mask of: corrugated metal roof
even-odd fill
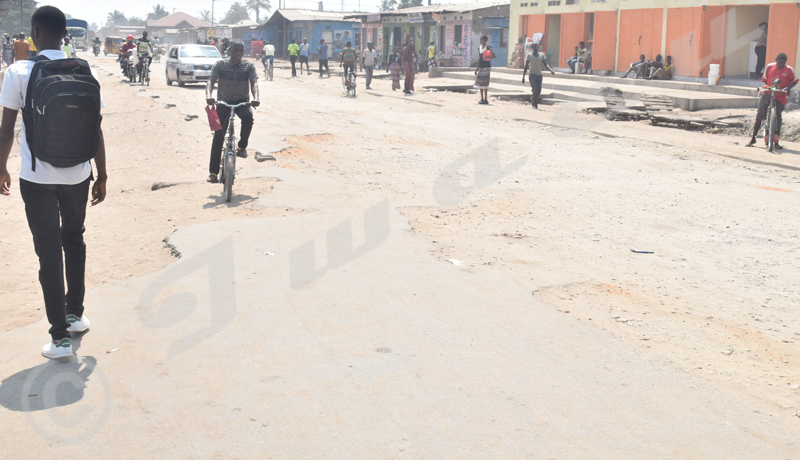
[[[273,16],[279,14],[289,21],[313,21],[317,20],[336,21],[359,22],[349,19],[344,19],[344,16],[358,14],[358,12],[337,12],[323,11],[304,9],[278,9]]]
[[[378,12],[383,16],[388,16],[405,15],[411,13],[434,13],[457,12],[467,12],[487,8],[494,6],[503,6],[511,4],[509,0],[499,0],[488,2],[468,2],[433,5],[427,5],[416,7],[406,8],[395,10]],[[346,16],[351,18],[360,17],[366,17],[367,13],[351,13]],[[379,14],[377,13],[368,13],[371,14]]]
[[[147,20],[147,27],[156,27],[173,28],[185,21],[193,27],[211,27],[211,23],[202,20],[180,11],[157,20]]]

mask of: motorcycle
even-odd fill
[[[135,83],[136,81],[137,73],[136,66],[138,62],[138,57],[132,50],[128,50],[125,57],[125,63],[126,75],[131,83]]]
[[[100,45],[96,43],[93,46],[93,52],[96,58],[97,56],[98,58],[100,51]]]

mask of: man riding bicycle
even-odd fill
[[[136,48],[136,44],[134,43],[134,39],[133,35],[128,35],[126,38],[126,42],[121,46],[120,51],[119,61],[124,75],[126,72],[127,52]]]
[[[761,81],[766,84],[765,88],[773,85],[784,92],[774,92],[774,101],[777,123],[777,128],[774,135],[779,136],[782,123],[782,112],[788,100],[788,93],[799,81],[797,76],[792,68],[786,65],[787,59],[787,55],[781,52],[776,58],[776,62],[768,65],[764,71]],[[764,91],[761,92],[755,121],[751,139],[746,146],[753,146],[756,142],[756,137],[763,121],[766,119],[770,103],[770,92]],[[774,147],[776,149],[783,149],[776,140]]]
[[[142,71],[144,62],[146,59],[148,67],[152,64],[152,47],[151,43],[148,39],[148,32],[143,30],[142,34],[142,38],[139,39],[138,46],[138,53],[139,61],[137,65],[137,72],[139,76],[139,82],[143,81]]]
[[[269,62],[274,64],[274,60],[275,48],[268,40],[263,48],[262,57],[262,63],[265,68],[267,68],[267,63]]]
[[[255,65],[251,62],[243,59],[244,51],[244,43],[238,39],[232,41],[230,47],[230,57],[219,61],[212,68],[210,78],[206,88],[206,101],[209,106],[215,106],[216,102],[213,96],[214,86],[219,81],[218,99],[232,106],[249,100],[251,91],[254,99],[249,105],[255,107],[259,107],[259,92],[257,82],[257,73]],[[216,108],[222,128],[214,132],[210,157],[208,182],[217,183],[223,144],[232,110],[224,105],[217,105]],[[249,106],[241,106],[235,109],[235,113],[242,121],[237,156],[247,158],[246,149],[253,124],[253,115]]]
[[[349,72],[351,71],[355,74],[355,66],[357,59],[357,52],[350,41],[346,41],[345,48],[342,49],[340,66],[343,67],[345,78],[349,80]]]

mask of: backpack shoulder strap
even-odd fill
[[[23,122],[26,124],[26,140],[29,144],[29,150],[31,155],[32,171],[36,172],[36,160],[35,156],[30,148],[30,141],[32,138],[32,131],[33,127],[30,125],[31,121],[29,112],[24,110],[31,107],[32,101],[33,86],[38,78],[39,70],[40,66],[39,62],[49,61],[50,59],[44,55],[40,54],[27,60],[34,61],[34,67],[30,70],[28,84],[26,92],[26,96],[23,108]]]
[[[40,54],[32,58],[29,58],[28,60],[36,62],[50,60],[47,56]]]

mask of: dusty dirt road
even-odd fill
[[[177,259],[164,239],[187,257],[232,232],[261,232],[255,223],[272,222],[268,232],[278,240],[299,231],[290,224],[294,218],[321,233],[337,228],[348,208],[355,215],[386,198],[392,211],[392,234],[402,232],[408,253],[399,244],[383,262],[400,284],[387,304],[412,292],[447,293],[456,287],[453,270],[461,270],[470,285],[483,289],[476,299],[516,299],[496,312],[499,317],[533,322],[504,324],[503,334],[482,338],[480,320],[497,321],[488,302],[463,313],[476,316],[457,330],[485,343],[505,340],[525,344],[531,332],[547,337],[552,348],[602,358],[626,350],[614,371],[653,369],[703,391],[702,395],[664,394],[663,414],[650,414],[667,425],[682,419],[669,409],[686,412],[687,426],[702,425],[691,413],[711,394],[735,408],[739,427],[756,441],[736,447],[711,429],[708,446],[670,444],[683,434],[669,432],[652,450],[626,451],[620,443],[634,442],[635,430],[603,445],[603,432],[590,431],[587,441],[570,447],[568,430],[558,432],[546,451],[554,458],[711,458],[747,458],[759,448],[778,458],[793,458],[800,429],[800,291],[798,287],[800,203],[800,145],[791,143],[781,156],[741,146],[747,140],[613,121],[576,112],[571,104],[534,109],[511,101],[477,106],[477,95],[423,92],[424,79],[417,81],[417,93],[410,97],[391,91],[390,80],[379,80],[355,99],[344,96],[339,78],[289,77],[289,71],[278,67],[274,82],[259,81],[262,95],[247,159],[240,162],[233,203],[223,203],[220,186],[205,183],[211,134],[204,119],[202,87],[166,87],[161,64],[155,64],[153,85],[145,88],[124,83],[113,60],[88,58],[100,72],[106,104],[103,123],[109,155],[109,193],[105,203],[90,210],[87,222],[87,287],[108,305],[87,305],[87,311],[122,308],[126,296],[138,296],[136,278],[146,279]],[[0,288],[0,328],[8,338],[22,327],[39,342],[46,340],[36,262],[16,184],[11,198],[1,199],[3,284]],[[347,304],[349,298],[378,287],[342,275],[344,265],[329,264],[341,284],[319,292]],[[38,361],[37,348],[9,345],[7,351],[26,356],[5,364],[3,378]],[[464,359],[513,381],[513,373],[488,352]],[[640,386],[613,395],[622,405],[659,396]],[[471,454],[497,458],[508,451],[500,433],[496,445],[474,446]],[[354,239],[369,246],[371,230],[354,225]],[[409,329],[434,334],[419,311],[421,320],[408,322]],[[554,404],[548,417],[556,425],[570,418]],[[277,162],[256,163],[254,151],[273,152]],[[631,420],[614,420],[621,429],[642,422],[631,408]],[[434,445],[437,459],[458,450],[441,443]],[[169,236],[178,229],[187,229],[183,247]],[[410,459],[425,451],[406,448],[395,455]],[[406,258],[421,265],[414,277],[407,273]],[[9,170],[18,171],[19,157],[13,152]],[[302,302],[323,303],[327,300],[307,295]],[[388,458],[376,443],[369,452]],[[524,304],[512,292],[528,292]],[[135,412],[138,403],[118,404]],[[248,287],[269,280],[246,280]],[[258,246],[260,255],[275,250]],[[436,304],[447,309],[445,295]],[[169,185],[152,191],[154,182]]]

